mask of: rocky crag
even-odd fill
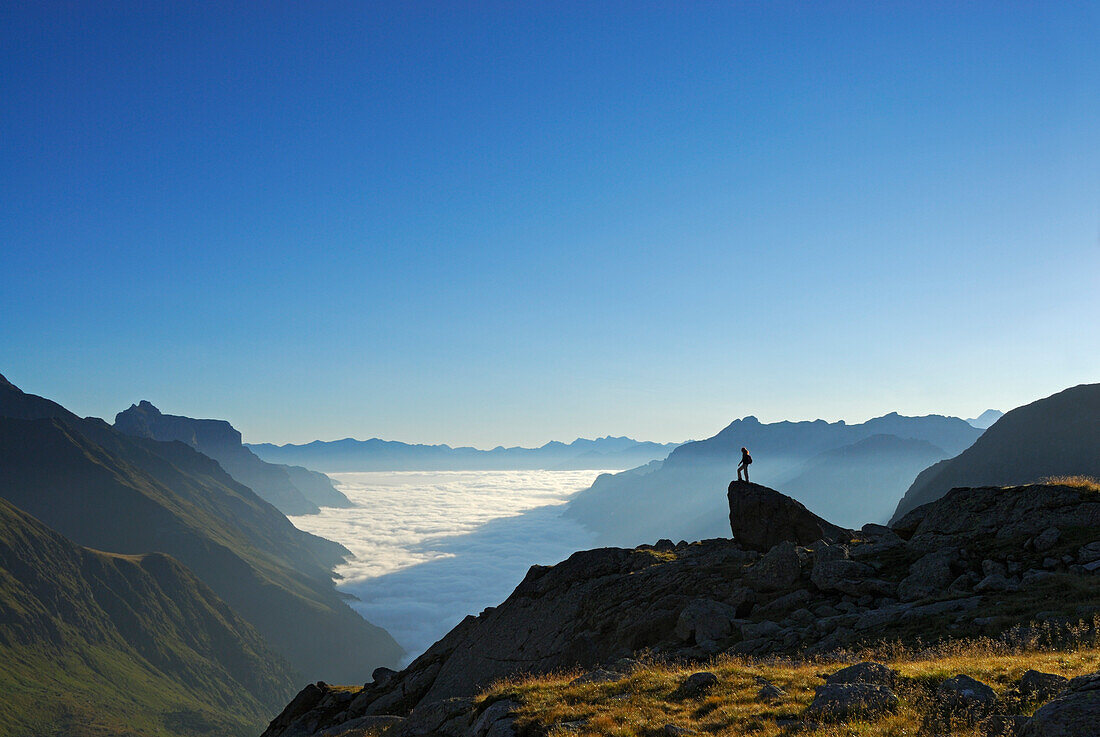
[[[788,497],[760,485],[732,483],[729,492],[733,538],[687,543],[664,540],[630,550],[609,548],[579,552],[554,567],[533,567],[511,596],[499,606],[467,618],[401,673],[380,669],[362,689],[338,689],[319,683],[307,687],[272,723],[264,737],[300,737],[317,734],[359,734],[367,727],[389,725],[400,734],[510,734],[505,706],[476,715],[471,697],[500,678],[581,667],[614,679],[618,663],[642,653],[679,662],[702,661],[724,652],[751,655],[824,653],[881,640],[921,641],[984,635],[999,636],[1009,628],[1090,618],[1100,609],[1100,496],[1091,488],[1043,485],[1003,488],[958,489],[902,518],[892,529],[872,524],[854,532],[829,524]]]
[[[131,436],[163,441],[181,441],[218,462],[234,479],[247,486],[286,515],[312,514],[318,512],[320,507],[350,507],[351,503],[324,474],[301,467],[268,463],[258,457],[242,443],[242,434],[227,421],[212,419],[195,419],[188,417],[164,414],[148,401],[143,401],[116,415],[114,426],[118,431]]]

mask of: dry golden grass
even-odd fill
[[[855,735],[896,737],[917,735],[931,704],[931,691],[944,680],[961,672],[991,685],[1002,697],[1029,667],[1070,677],[1100,670],[1100,648],[1092,646],[1070,651],[1006,652],[983,641],[916,652],[897,646],[846,654],[843,658],[826,660],[752,659],[721,655],[707,665],[688,667],[646,661],[619,681],[601,684],[569,685],[580,671],[508,680],[497,684],[479,697],[482,704],[508,697],[521,703],[517,724],[560,737],[579,735],[613,735],[621,737],[643,737],[656,733],[667,723],[704,734],[729,735],[832,737]],[[800,718],[826,675],[862,658],[884,662],[911,681],[898,691],[902,703],[896,713],[876,720],[827,725],[805,725]],[[676,701],[670,695],[689,674],[702,670],[718,675],[719,684],[702,698]],[[787,693],[771,703],[757,699],[761,679],[766,679]],[[951,731],[956,735],[976,734],[972,727],[960,725]],[[1037,705],[1021,704],[1025,714]]]
[[[1063,476],[1053,476],[1042,479],[1043,483],[1051,485],[1057,485],[1073,487],[1095,492],[1100,492],[1100,480],[1089,476],[1081,475],[1067,475]]]

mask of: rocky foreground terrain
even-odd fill
[[[1086,484],[959,489],[904,516],[891,528],[871,524],[856,532],[831,525],[785,495],[755,484],[732,482],[729,491],[733,538],[675,543],[665,540],[631,550],[610,548],[579,552],[554,567],[535,567],[502,605],[467,618],[401,673],[379,668],[372,683],[356,688],[308,685],[271,724],[264,737],[373,734],[384,727],[392,734],[514,735],[519,705],[474,698],[499,680],[582,669],[592,681],[621,679],[638,669],[637,658],[684,667],[732,657],[756,659],[823,656],[883,642],[922,643],[983,637],[1053,647],[1100,610],[1100,492]],[[937,686],[943,707],[998,719],[995,734],[1094,735],[1100,722],[1100,672],[1067,682],[1049,679],[1042,695],[1050,702],[1031,717],[996,712],[984,685],[964,676]],[[822,685],[811,705],[788,720],[793,724],[888,712],[895,708],[894,678],[874,665]],[[691,689],[718,677],[700,670]]]

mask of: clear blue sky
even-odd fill
[[[1100,376],[1100,12],[1096,3],[471,2],[101,3],[4,2],[0,15],[0,373],[81,413],[108,417],[143,397],[175,413],[230,418],[252,442],[357,436],[488,446],[613,433],[665,440],[708,436],[736,417],[862,419],[889,411],[975,415],[989,406],[1005,409]]]

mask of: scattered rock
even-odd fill
[[[1028,717],[1021,715],[992,715],[982,720],[979,724],[979,732],[982,737],[1018,737],[1028,721]]]
[[[874,569],[866,564],[846,559],[836,560],[816,560],[811,571],[811,580],[821,591],[838,591],[855,596],[861,596],[869,592],[869,589],[877,588],[870,583],[874,575]],[[888,587],[886,591],[892,591],[894,587]]]
[[[681,612],[677,620],[674,633],[681,641],[689,642],[694,640],[698,645],[727,638],[732,634],[732,620],[736,618],[736,609],[732,606],[711,600],[697,599],[689,603]]]
[[[1092,674],[1075,678],[1069,682],[1067,692],[1038,709],[1021,732],[1021,737],[1097,737],[1100,733],[1100,671]]]
[[[898,698],[892,690],[883,686],[865,683],[828,683],[817,688],[814,700],[805,712],[808,719],[826,721],[838,721],[861,717],[868,718],[877,716],[895,710],[898,704]]]
[[[873,662],[863,662],[840,669],[826,678],[826,684],[867,683],[892,688],[896,687],[899,679],[899,674],[885,665]]]
[[[1061,531],[1056,527],[1051,526],[1045,530],[1033,539],[1033,547],[1038,552],[1044,552],[1049,550],[1055,546],[1061,538]]]
[[[772,683],[765,680],[762,684],[757,693],[757,699],[763,701],[772,701],[780,698],[785,695],[785,691]]]
[[[520,706],[518,702],[509,699],[505,699],[493,703],[485,709],[475,722],[472,731],[472,737],[487,737],[491,729],[499,722],[507,720]]]
[[[755,588],[766,591],[789,588],[797,582],[801,574],[801,561],[794,544],[788,541],[783,541],[774,546],[755,564],[746,571],[745,578],[747,584]]]
[[[681,737],[685,735],[695,734],[695,731],[672,724],[666,724],[661,728],[660,733],[663,737]]]
[[[438,733],[454,737],[460,737],[469,727],[472,720],[475,707],[473,698],[455,697],[420,705],[411,711],[408,717],[402,725],[400,731],[401,737],[416,737]]]
[[[388,715],[375,715],[358,717],[316,733],[315,737],[358,737],[371,731],[380,730],[388,728],[396,728],[395,732],[401,732],[401,726],[407,721],[403,717]]]
[[[1066,689],[1069,683],[1069,679],[1056,674],[1045,673],[1030,669],[1024,673],[1016,687],[1016,691],[1021,698],[1030,701],[1046,701],[1053,698]]]
[[[619,681],[624,677],[622,673],[612,671],[601,668],[597,668],[582,675],[571,681],[569,685],[599,684]]]
[[[901,581],[898,587],[898,597],[903,601],[913,601],[924,598],[940,592],[952,582],[955,577],[952,571],[952,563],[957,559],[958,550],[949,548],[928,553],[912,564],[909,569],[909,575]]]
[[[1020,584],[1016,580],[1008,578],[998,573],[995,573],[987,576],[974,586],[974,591],[977,593],[1007,591],[1018,591]]]
[[[718,683],[718,679],[716,675],[710,672],[703,671],[695,673],[686,678],[671,695],[671,699],[678,700],[696,698],[705,694]]]
[[[960,674],[941,683],[936,692],[937,697],[942,705],[951,712],[958,712],[973,715],[987,714],[997,702],[998,697],[991,687],[964,674]]]

